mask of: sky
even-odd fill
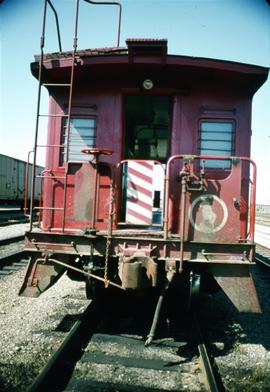
[[[270,7],[265,0],[122,0],[122,20],[120,46],[125,46],[126,38],[168,38],[168,53],[174,54],[227,60],[270,67]],[[26,160],[27,154],[33,147],[36,116],[37,82],[30,73],[30,63],[40,51],[40,41],[42,21],[43,0],[4,0],[0,5],[0,153]],[[254,96],[252,116],[252,158],[257,162],[258,170],[257,203],[270,205],[270,77],[268,80]],[[117,25],[117,7],[108,6],[94,6],[80,0],[78,42],[79,48],[111,47],[116,45]],[[73,44],[74,0],[51,0],[58,12],[63,46],[63,50],[71,50]],[[48,10],[45,52],[58,52],[55,26],[52,13]],[[41,113],[47,113],[47,94],[43,93],[41,104]],[[42,133],[45,141],[46,124],[41,122]]]

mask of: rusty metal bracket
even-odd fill
[[[171,258],[166,258],[165,261],[165,269],[167,272],[170,271],[177,271],[179,270],[180,260],[181,259]]]
[[[201,252],[202,255],[206,260],[211,262],[220,260],[220,257],[223,257],[225,261],[226,259],[229,261],[234,258],[237,258],[237,260],[241,260],[243,262],[250,262],[250,261],[247,256],[247,252],[245,251],[244,250],[242,254],[221,253],[206,252],[203,248]],[[211,260],[211,258],[214,258],[214,260]]]
[[[156,246],[152,246],[152,244],[150,242],[148,246],[145,246],[143,247],[138,243],[137,242],[135,246],[130,246],[130,247],[126,245],[126,242],[123,243],[125,244],[119,244],[119,256],[130,257],[134,255],[136,253],[140,252],[145,256],[152,257],[152,256],[153,251],[158,247]]]
[[[50,246],[51,245],[52,247],[56,245],[56,243],[43,242],[39,242],[34,239],[31,239],[31,244],[33,244],[36,248],[37,250],[42,251],[47,254],[49,251],[50,253],[50,249],[48,249]],[[73,249],[79,254],[78,250],[77,249],[77,244],[73,241],[72,241],[69,243],[62,244],[65,246],[70,247]],[[54,252],[52,251],[51,251],[52,253]],[[45,249],[42,248],[44,247]]]
[[[122,286],[127,289],[139,289],[143,287],[155,287],[157,284],[157,264],[152,257],[147,256],[144,252],[139,251],[134,253],[131,257],[127,257],[123,255],[119,256],[119,276],[122,282]]]

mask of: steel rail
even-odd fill
[[[98,314],[98,310],[94,303],[91,302],[86,309],[80,316],[79,320],[76,321],[70,330],[65,337],[57,350],[52,356],[42,369],[41,371],[27,390],[27,392],[43,392],[55,389],[51,389],[53,383],[55,388],[55,383],[63,383],[63,381],[59,379],[59,369],[65,360],[74,353],[75,349],[81,351],[84,339],[81,339],[81,335],[85,332],[89,337],[91,334]],[[89,315],[94,313],[94,318],[93,316],[89,322]],[[56,390],[63,390],[58,388],[60,385],[56,385]],[[87,325],[86,332],[85,331],[86,323]]]
[[[22,250],[11,254],[7,256],[0,257],[0,276],[4,276],[9,275],[24,267],[26,262],[28,263],[29,260],[27,260],[28,255],[27,252],[26,252]]]
[[[29,218],[26,216],[24,216],[24,217],[20,219],[4,220],[0,219],[0,227],[10,226],[13,225],[18,224],[22,224],[29,223]]]
[[[265,266],[270,267],[270,255],[268,256],[266,256],[259,254],[256,253],[255,258],[256,261],[264,265]]]
[[[219,392],[220,390],[217,385],[217,384],[212,366],[210,360],[205,344],[201,343],[198,343],[198,348],[203,367],[203,370],[206,376],[207,383],[208,389],[211,392]]]
[[[7,256],[0,257],[0,269],[4,267],[2,266],[9,265],[14,262],[16,262],[22,259],[22,257],[23,257],[27,256],[27,252],[22,250],[11,254]]]
[[[15,207],[14,209],[10,209],[0,210],[0,218],[7,216],[12,218],[12,215],[23,215],[22,211],[20,207]]]
[[[24,239],[24,235],[19,235],[15,236],[4,238],[0,240],[0,246],[6,245],[17,242],[22,241]]]
[[[14,213],[22,211],[20,210],[22,209],[18,206],[13,206],[15,207],[9,206],[11,207],[5,207],[7,208],[0,209],[0,215]]]
[[[108,323],[108,308],[104,314],[104,307],[99,303],[92,301],[89,306],[78,321],[73,326],[69,333],[66,335],[58,349],[53,355],[27,390],[27,392],[35,392],[62,391],[66,390],[68,384],[72,379],[73,370],[77,362],[81,360],[84,361],[84,351],[86,346],[89,342],[95,332],[96,324],[100,325],[100,320],[106,320]],[[117,360],[120,360],[119,365],[128,368],[138,367],[138,364],[136,357],[133,362],[133,356],[124,357],[120,357],[116,353]],[[107,364],[114,360],[113,353],[106,360],[107,354],[102,350],[99,351],[105,358],[104,362],[100,360],[96,363]],[[121,384],[113,385],[115,390],[132,390],[131,386],[125,383]],[[140,359],[142,362],[146,359],[148,366],[144,368],[143,364],[139,366],[140,369],[151,369],[155,370],[155,366],[152,368],[152,359],[150,367],[148,355],[145,359],[140,353]],[[169,372],[168,368],[163,366],[168,366],[167,361],[161,359],[162,365],[158,364],[158,370],[164,369]],[[89,380],[90,385],[85,384],[82,389],[91,391],[91,380]],[[117,336],[127,339],[127,337],[121,335],[109,333],[107,336]],[[115,313],[111,314],[109,310],[109,319],[115,317]],[[102,383],[112,386],[108,381],[102,380]],[[177,360],[174,371],[180,365]],[[90,359],[89,362],[93,359],[90,356]],[[87,354],[90,351],[86,350]],[[82,382],[85,380],[82,377]],[[91,318],[87,316],[90,314]],[[135,338],[137,341],[137,334]],[[68,367],[66,370],[66,363]],[[140,387],[144,390],[143,386]]]
[[[214,367],[213,360],[210,356],[208,352],[206,343],[204,341],[203,337],[198,320],[195,314],[193,314],[193,323],[198,346],[198,349],[200,356],[202,367],[203,372],[206,378],[207,388],[208,392],[223,392],[224,390],[220,377]]]

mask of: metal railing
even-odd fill
[[[43,80],[44,58],[45,34],[46,30],[47,8],[48,4],[54,14],[57,32],[57,37],[59,49],[59,53],[62,53],[62,48],[58,14],[51,0],[44,0],[43,14],[42,31],[40,41],[40,50],[39,65],[38,80],[39,82],[38,89],[35,132],[33,155],[33,162],[31,186],[30,215],[30,231],[32,230],[33,224],[33,217],[34,203],[36,172],[37,150],[40,146],[38,145],[39,127],[39,119],[45,115],[40,114],[41,98],[41,86],[50,87],[69,87],[68,107],[67,114],[48,114],[47,117],[67,117],[67,141],[66,145],[67,153],[67,162],[68,160],[71,122],[71,115],[75,66],[77,49],[78,35],[79,5],[79,0],[75,0],[75,14],[74,27],[73,48],[70,79],[70,83],[53,83]],[[122,11],[121,3],[113,1],[109,1],[97,2],[89,0],[83,0],[88,3],[95,5],[111,5],[119,7],[118,20],[117,45],[119,48],[120,38],[121,16]],[[67,188],[67,181],[65,180],[64,185],[63,204],[62,227],[62,231],[64,231],[65,223]]]
[[[231,161],[233,166],[233,162],[247,162],[252,168],[252,178],[248,181],[250,181],[251,188],[249,208],[249,232],[248,234],[251,242],[254,242],[255,222],[256,195],[256,187],[257,171],[255,162],[251,158],[247,157],[232,157],[218,156],[196,155],[175,155],[170,157],[168,161],[166,166],[165,189],[165,201],[164,224],[164,238],[168,238],[168,224],[170,219],[169,216],[169,210],[171,210],[170,201],[169,194],[170,196],[171,165],[177,160],[197,162],[201,161],[210,160]],[[215,169],[217,173],[221,169],[216,169]],[[231,173],[232,169],[229,169],[228,172]],[[182,215],[184,215],[182,210]],[[210,178],[206,178],[209,180]]]

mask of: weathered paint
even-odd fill
[[[252,304],[241,298],[237,300],[235,282],[247,287],[246,293],[255,298],[256,294],[248,270],[253,252],[253,244],[247,237],[249,165],[234,161],[231,170],[206,170],[203,188],[194,190],[190,184],[184,194],[179,175],[184,162],[180,158],[170,167],[165,206],[166,211],[164,225],[168,231],[153,232],[135,229],[128,231],[120,223],[122,216],[122,191],[120,162],[125,158],[125,97],[129,95],[146,95],[165,96],[171,98],[168,159],[174,155],[197,155],[199,151],[199,127],[202,120],[231,120],[235,126],[234,155],[249,157],[250,153],[251,105],[252,96],[266,79],[268,72],[266,68],[222,61],[167,55],[163,43],[156,51],[150,41],[128,42],[128,49],[83,51],[77,53],[71,115],[80,118],[88,117],[95,118],[97,125],[95,147],[113,150],[112,156],[100,156],[98,162],[66,163],[61,162],[61,151],[63,116],[67,114],[68,98],[68,89],[55,89],[49,86],[50,98],[50,114],[58,117],[49,117],[48,144],[55,147],[47,147],[46,170],[48,174],[44,180],[43,215],[41,233],[27,233],[27,249],[38,256],[49,252],[56,259],[66,255],[71,264],[76,257],[88,260],[89,256],[103,261],[106,250],[114,260],[129,258],[134,261],[124,267],[124,285],[135,287],[140,285],[140,260],[132,259],[139,252],[149,259],[147,263],[151,267],[157,262],[164,267],[164,259],[176,270],[180,259],[182,269],[192,268],[211,272],[239,309],[258,311],[257,299]],[[53,81],[69,82],[72,59],[70,54],[46,55],[44,65],[48,82]],[[28,276],[37,276],[43,267],[39,264],[36,269],[33,261],[29,268]],[[142,86],[145,79],[152,79],[154,88],[145,91]],[[32,72],[37,75],[38,63],[33,63]],[[109,227],[113,227],[112,238],[108,238]],[[51,275],[51,270],[40,274],[46,280],[46,274]]]
[[[134,161],[129,161],[127,164],[127,192],[126,215],[126,223],[130,224],[147,225],[151,226],[152,222],[153,194],[153,168],[154,164],[152,162]]]

